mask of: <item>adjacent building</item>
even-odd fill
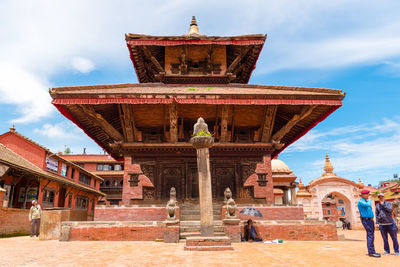
[[[105,197],[104,193],[100,192],[100,183],[104,180],[97,175],[66,159],[24,136],[16,131],[14,127],[11,127],[9,132],[0,135],[0,186],[6,190],[3,207],[26,209],[30,208],[32,200],[37,199],[39,203],[44,209],[53,208],[65,208],[87,210],[89,215],[94,213],[94,209],[99,197]]]

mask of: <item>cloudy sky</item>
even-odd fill
[[[13,123],[19,132],[57,152],[63,151],[67,145],[75,153],[81,153],[86,146],[88,153],[98,153],[102,150],[78,128],[58,113],[50,103],[49,88],[59,86],[123,83],[133,83],[138,82],[124,40],[124,33],[139,33],[157,35],[180,35],[187,32],[192,14],[196,15],[201,33],[208,35],[236,35],[256,33],[267,33],[268,37],[250,84],[261,84],[309,86],[343,89],[347,94],[343,106],[305,136],[282,153],[279,158],[284,160],[299,178],[306,182],[321,176],[325,153],[330,155],[336,174],[351,180],[363,179],[364,183],[376,185],[379,181],[400,172],[400,17],[400,1],[341,0],[329,1],[306,0],[252,1],[149,1],[98,0],[94,1],[57,0],[39,1],[13,1],[1,0],[0,5],[0,127],[0,133],[6,132]]]

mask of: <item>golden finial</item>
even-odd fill
[[[334,169],[332,165],[331,164],[328,154],[326,154],[325,161],[325,163],[324,170],[326,174],[332,174]]]
[[[362,182],[360,178],[359,179],[358,183],[359,187],[360,188],[364,188],[364,184]]]
[[[199,35],[199,31],[197,23],[195,16],[192,16],[192,18],[189,31],[189,36],[198,35]]]
[[[10,132],[15,132],[15,130],[16,130],[14,125],[13,124],[10,128]]]
[[[302,182],[301,178],[300,178],[298,186],[299,189],[301,190],[305,188],[304,184]]]

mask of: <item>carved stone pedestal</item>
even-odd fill
[[[164,229],[164,243],[178,243],[179,241],[179,220],[171,221],[173,220],[167,220],[163,222],[165,226]]]
[[[230,238],[226,237],[187,237],[186,240],[186,244],[184,248],[185,250],[196,251],[216,251],[233,250],[233,247],[231,246],[231,242]]]
[[[241,242],[241,229],[239,223],[240,225],[240,219],[234,218],[227,219],[229,218],[223,220],[224,228],[224,229],[226,236],[230,238],[232,243],[237,243]]]

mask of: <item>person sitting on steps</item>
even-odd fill
[[[248,223],[244,228],[245,232],[245,237],[244,235],[245,241],[262,241],[262,240],[259,236],[253,224],[253,222],[251,218],[250,220],[249,218]]]

